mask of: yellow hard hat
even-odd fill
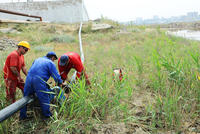
[[[22,41],[18,43],[18,46],[22,46],[28,48],[30,51],[30,44],[26,41]]]

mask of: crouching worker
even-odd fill
[[[81,63],[81,59],[79,55],[80,54],[78,54],[74,52],[68,52],[61,56],[58,60],[58,67],[62,80],[68,80],[68,77],[67,76],[70,70],[73,68],[77,71],[76,75],[76,79],[79,78],[81,78],[83,75],[85,78],[87,86],[88,85],[90,85],[90,81],[89,80],[82,62]]]
[[[27,71],[25,65],[24,58],[23,54],[24,55],[30,50],[30,46],[28,42],[24,41],[22,41],[18,43],[18,49],[10,53],[7,58],[5,62],[4,69],[3,67],[4,75],[4,79],[6,87],[6,96],[7,100],[11,101],[13,104],[16,100],[15,96],[16,92],[16,89],[17,87],[21,89],[23,93],[24,87],[24,81],[21,76],[20,73],[21,69],[25,75],[27,75]]]
[[[50,96],[47,92],[51,92],[48,85],[47,86],[47,82],[50,77],[51,76],[60,87],[62,84],[62,80],[58,72],[54,63],[54,59],[55,61],[57,58],[56,54],[53,52],[48,52],[46,56],[36,59],[33,63],[28,73],[25,84],[24,91],[24,96],[34,95],[38,98],[40,106],[42,111],[42,116],[43,114],[44,118],[49,118],[52,114],[50,111]],[[27,112],[27,108],[26,106],[22,108],[20,112],[20,120],[26,119],[27,117],[26,110]]]

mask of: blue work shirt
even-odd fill
[[[59,74],[53,61],[45,56],[43,57],[41,57],[35,60],[32,65],[28,72],[29,75],[36,76],[40,78],[46,82],[50,77],[50,76],[54,78],[52,79],[54,79],[56,83],[61,84],[62,82],[62,80]]]

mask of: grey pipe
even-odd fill
[[[0,111],[0,122],[2,122],[11,116],[23,107],[29,103],[30,103],[35,100],[33,99],[35,98],[28,96],[27,96],[23,97],[23,98],[8,106]]]
[[[0,123],[2,122],[11,116],[18,111],[23,107],[29,103],[33,102],[34,101],[34,97],[32,96],[27,96],[23,97],[23,98],[8,106],[0,111]],[[70,87],[67,85],[65,85],[64,89],[67,93],[71,91]],[[57,94],[60,92],[59,87],[56,86],[52,88],[53,91],[57,91]],[[64,93],[63,94],[64,96]]]

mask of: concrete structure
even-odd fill
[[[64,22],[73,23],[83,21],[88,21],[89,19],[86,8],[85,7],[83,3],[82,5],[82,0],[67,0],[47,1],[39,1],[27,0],[27,2],[16,2],[4,3],[0,3],[0,9],[2,9],[16,12],[33,15],[41,16],[43,20],[43,21],[54,22]],[[22,20],[38,20],[38,19],[27,17],[20,16],[3,13],[0,13],[0,19]]]

